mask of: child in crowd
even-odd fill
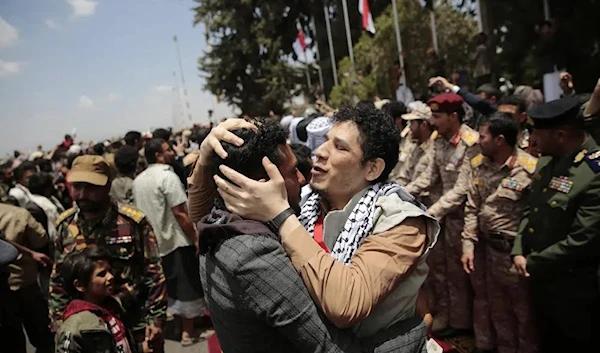
[[[93,248],[87,248],[82,251],[70,253],[66,258],[61,268],[61,273],[64,280],[64,288],[71,299],[63,314],[63,322],[58,331],[56,345],[56,353],[122,353],[151,352],[146,341],[141,347],[133,346],[129,343],[134,341],[128,337],[128,332],[123,323],[117,316],[115,308],[119,308],[119,304],[112,296],[114,288],[113,279],[106,252]]]

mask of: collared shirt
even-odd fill
[[[405,104],[406,105],[415,101],[414,95],[413,94],[409,87],[408,87],[400,81],[398,89],[396,91],[396,100]]]
[[[133,181],[133,194],[136,206],[144,213],[152,226],[157,238],[160,255],[163,257],[180,247],[184,247],[193,245],[177,221],[173,213],[172,208],[181,205],[187,205],[187,197],[181,181],[170,165],[162,164],[152,164]]]
[[[6,204],[0,204],[0,229],[4,234],[6,239],[33,250],[37,250],[46,245],[48,241],[48,237],[42,225],[38,223],[26,209]],[[18,258],[13,263],[9,265],[10,270],[9,285],[11,289],[15,291],[23,287],[36,283],[38,273],[36,261],[28,255],[20,254]]]
[[[524,195],[531,181],[532,175],[535,169],[536,158],[517,148],[503,165],[494,164],[489,158],[479,155],[472,160],[473,169],[468,178],[470,184],[465,211],[465,223],[462,235],[463,243],[463,253],[473,252],[475,244],[478,240],[479,232],[486,234],[492,231],[500,232],[505,236],[515,236],[525,207]]]

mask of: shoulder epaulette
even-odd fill
[[[472,129],[467,127],[464,127],[460,133],[461,139],[470,147],[476,144],[479,140],[479,133]]]
[[[123,215],[133,220],[134,222],[139,223],[143,220],[145,216],[143,212],[132,206],[125,204],[119,203],[118,206],[118,212]]]
[[[437,130],[435,130],[431,133],[430,138],[430,139],[435,141],[438,138],[439,134]]]
[[[600,172],[600,151],[591,151],[586,155],[585,159],[588,164],[592,170],[596,173]]]
[[[473,168],[476,168],[480,166],[483,162],[484,158],[483,154],[478,154],[478,155],[471,159],[471,164]]]
[[[75,214],[77,210],[75,207],[74,207],[67,210],[60,214],[60,215],[57,219],[55,224],[58,225]]]
[[[538,160],[537,158],[528,154],[522,154],[522,155],[518,157],[517,162],[520,166],[530,174],[532,174],[535,172]]]

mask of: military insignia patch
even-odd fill
[[[430,106],[431,110],[435,112],[435,111],[439,110],[439,105],[436,103],[431,103]]]
[[[573,181],[569,180],[567,177],[563,176],[559,177],[554,177],[551,179],[549,187],[554,190],[561,192],[565,194],[568,194],[572,188],[573,184]]]
[[[592,170],[596,173],[600,172],[600,151],[591,151],[585,158],[586,161]]]
[[[57,226],[65,220],[75,214],[77,210],[74,206],[73,208],[71,208],[62,213],[56,221],[55,225]]]
[[[478,142],[479,138],[479,134],[477,132],[470,130],[466,130],[466,129],[460,133],[460,135],[462,139],[469,147],[472,146]]]
[[[517,163],[526,170],[529,174],[533,174],[535,172],[537,164],[537,159],[534,157],[527,155],[523,155],[518,158]]]
[[[471,164],[473,168],[477,168],[478,167],[483,163],[484,157],[482,154],[478,154],[478,155],[474,157],[471,161]]]
[[[585,149],[584,149],[578,153],[575,157],[574,159],[574,163],[580,163],[583,159],[587,153],[588,151]]]
[[[520,191],[524,190],[525,186],[521,184],[516,180],[513,178],[504,178],[501,184],[503,188],[506,188],[511,190]]]
[[[145,216],[141,211],[131,206],[123,204],[119,204],[118,209],[119,213],[123,214],[137,223],[141,222]]]

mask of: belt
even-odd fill
[[[493,248],[499,251],[505,252],[511,250],[514,244],[514,235],[509,232],[497,231],[491,231],[486,234],[487,236],[487,243]]]

